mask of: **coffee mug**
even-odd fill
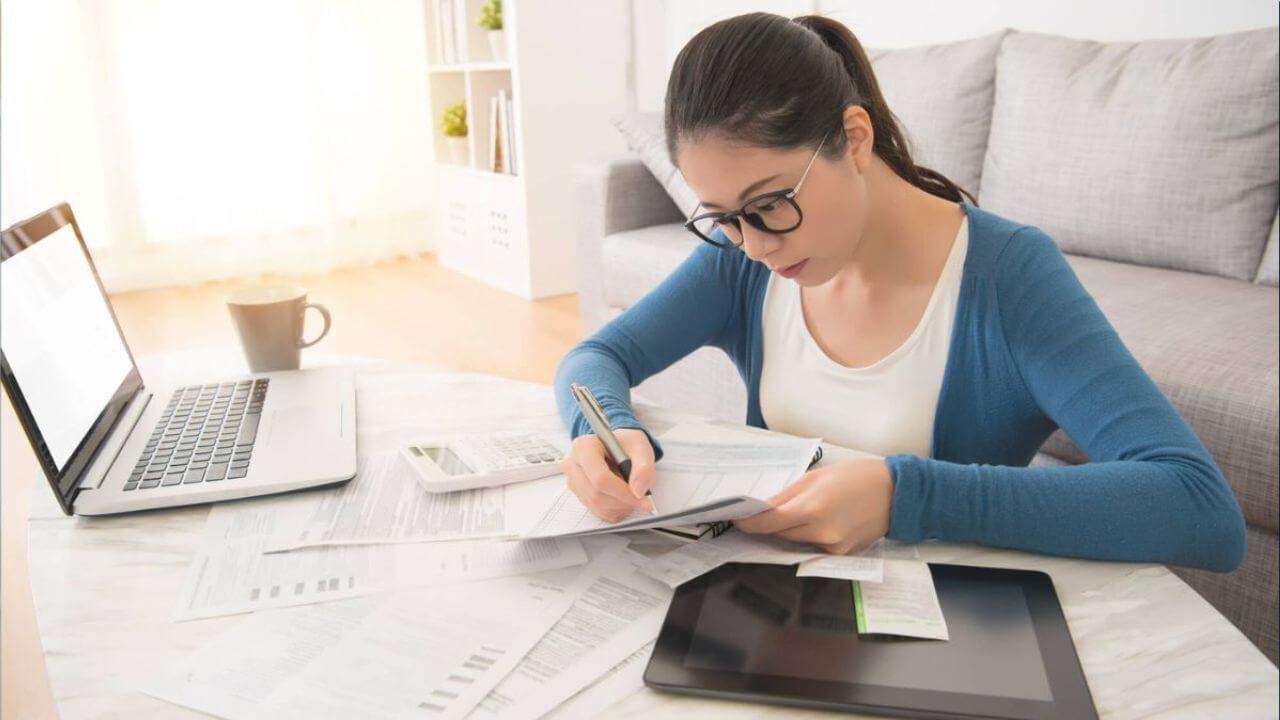
[[[324,306],[306,302],[307,290],[297,286],[259,286],[235,290],[227,298],[228,308],[238,331],[247,362],[252,373],[298,369],[300,365],[300,350],[315,344],[326,336],[331,326],[330,312]],[[310,341],[303,341],[304,316],[307,308],[313,308],[322,315],[324,326],[319,336]]]

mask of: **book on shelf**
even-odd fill
[[[466,9],[466,0],[432,0],[432,14],[435,24],[435,37],[439,62],[446,65],[463,62],[462,49],[467,28]]]
[[[498,163],[499,153],[496,140],[498,136],[498,97],[495,95],[490,97],[489,108],[489,117],[488,170],[496,172],[498,168]]]

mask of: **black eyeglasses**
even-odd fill
[[[764,193],[747,200],[739,209],[729,212],[709,212],[694,216],[684,223],[685,227],[702,240],[720,248],[739,247],[744,242],[739,217],[758,230],[773,234],[789,233],[799,227],[804,215],[795,198],[802,186],[827,137],[827,133],[819,144],[796,185],[792,188]],[[716,229],[722,230],[721,241],[715,238]]]

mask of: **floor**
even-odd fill
[[[330,353],[373,356],[396,361],[420,363],[549,384],[558,361],[580,338],[577,296],[570,294],[531,302],[487,286],[439,266],[432,254],[415,258],[297,278],[256,278],[251,281],[208,283],[193,287],[132,292],[112,296],[118,319],[135,355],[186,349],[235,345],[238,339],[222,300],[230,289],[245,284],[284,282],[308,287],[310,301],[325,304],[333,318],[332,331],[315,349]],[[3,431],[0,473],[0,705],[0,718],[56,718],[35,622],[26,567],[27,496],[34,482],[45,482],[5,398],[0,427]],[[307,338],[317,331],[309,326]]]

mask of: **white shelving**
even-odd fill
[[[437,43],[435,0],[425,0],[426,8],[433,145],[436,160],[437,252],[441,264],[523,297],[538,298],[576,291],[573,255],[575,225],[570,169],[579,160],[622,151],[625,146],[608,119],[626,108],[625,66],[628,60],[629,15],[626,0],[565,0],[552,3],[503,0],[506,61],[494,62],[486,30],[476,23],[484,0],[455,0],[456,6],[465,7],[467,29],[457,44],[459,63],[443,64]],[[489,170],[490,100],[500,89],[512,99],[515,176]],[[468,130],[465,158],[455,163],[440,125],[443,109],[459,101],[465,104]]]

